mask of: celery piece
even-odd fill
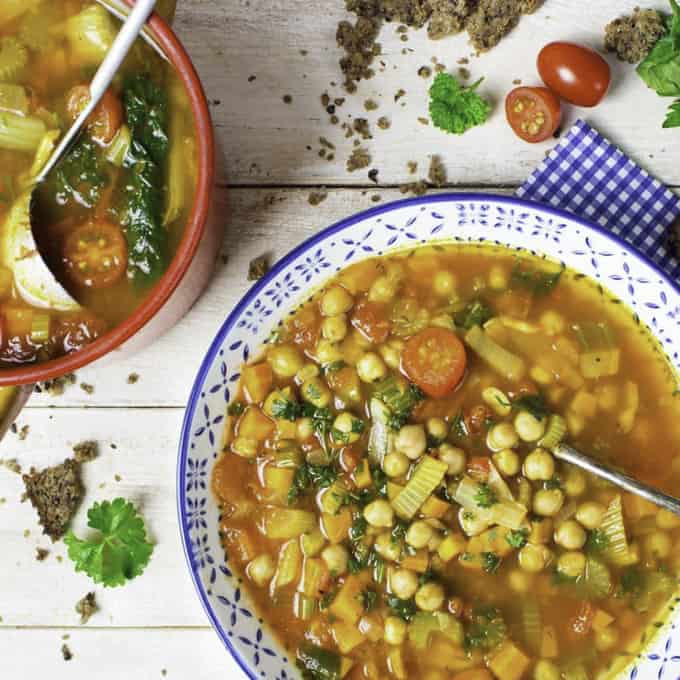
[[[501,501],[514,501],[513,495],[508,485],[500,474],[492,461],[489,461],[489,473],[487,481],[488,486],[492,489],[496,496]]]
[[[447,464],[428,456],[424,456],[407,484],[393,502],[393,508],[398,515],[407,519],[412,518],[427,499],[442,481],[448,468]]]
[[[539,654],[542,641],[541,611],[536,601],[531,598],[525,598],[522,603],[522,623],[525,642],[533,654]]]
[[[49,130],[43,137],[36,151],[33,163],[27,173],[20,178],[22,188],[27,188],[32,185],[51,156],[56,146],[58,140],[61,134],[59,130]]]
[[[9,83],[0,83],[0,111],[8,112],[23,116],[27,116],[29,112],[29,102],[26,90],[23,86]]]
[[[302,561],[302,554],[297,540],[290,540],[281,547],[276,571],[270,583],[270,587],[272,595],[278,589],[289,585],[299,578]]]
[[[83,9],[80,13],[69,18],[62,25],[55,27],[54,32],[64,34],[68,40],[74,57],[86,65],[98,65],[102,61],[114,42],[118,29],[110,13],[100,5],[92,4]]]
[[[602,377],[616,375],[619,369],[620,357],[620,349],[616,346],[616,342],[611,330],[606,322],[595,323],[591,322],[585,322],[574,326],[574,331],[584,351],[579,358],[579,363],[581,372],[585,378],[596,379]]]
[[[487,508],[479,506],[479,498],[480,484],[465,475],[458,484],[453,493],[454,500],[466,510],[474,513],[477,519],[488,524],[498,524],[506,528],[517,530],[523,526],[528,510],[524,505],[513,500],[500,500]]]
[[[624,522],[621,496],[617,495],[610,503],[603,517],[601,524],[600,529],[607,538],[608,544],[606,549],[603,554],[609,561],[618,566],[625,566],[631,564],[633,560],[629,549]]]
[[[50,324],[51,318],[49,313],[35,311],[32,316],[30,337],[32,342],[36,344],[44,344],[49,340],[50,334]]]
[[[669,574],[658,570],[653,572],[645,572],[641,580],[641,587],[632,603],[632,607],[636,612],[641,613],[649,611],[652,607],[656,598],[661,595],[668,597],[672,594],[677,586],[677,581]]]
[[[294,614],[298,619],[306,621],[311,619],[313,617],[316,610],[317,600],[311,597],[309,597],[301,593],[295,593],[294,602],[293,606],[294,610]]]
[[[414,648],[422,650],[426,648],[431,634],[436,632],[444,635],[457,645],[461,645],[463,641],[463,631],[462,624],[458,621],[450,614],[443,612],[431,613],[417,612],[408,626],[408,632],[409,638]]]
[[[505,378],[511,381],[518,381],[523,377],[526,369],[524,361],[520,358],[499,345],[493,340],[478,326],[474,326],[465,335],[465,341],[480,357],[487,364]]]
[[[265,535],[270,538],[275,539],[282,539],[295,538],[314,529],[317,525],[315,514],[310,511],[294,509],[286,509],[270,506],[264,509],[263,523],[262,523]]]
[[[600,561],[592,557],[588,557],[586,563],[586,567],[583,578],[582,587],[586,596],[591,599],[603,599],[608,597],[611,591],[612,587],[611,573],[608,567]]]
[[[394,434],[389,429],[388,422],[390,415],[390,410],[381,400],[374,397],[370,402],[370,411],[372,426],[369,434],[368,451],[369,459],[372,464],[382,467],[382,463],[385,456],[390,452],[393,447]]]
[[[126,157],[132,141],[131,133],[127,125],[122,125],[106,150],[105,156],[108,161],[117,167],[123,167],[124,163]]]
[[[551,449],[557,446],[564,438],[567,432],[567,427],[565,419],[560,414],[552,414],[549,418],[545,434],[538,442],[538,446],[548,449]]]
[[[45,123],[41,120],[34,117],[17,115],[6,111],[0,113],[0,148],[11,151],[28,152],[33,152],[37,150],[47,131]]]
[[[525,506],[520,503],[513,501],[503,501],[495,504],[491,509],[491,516],[492,522],[509,529],[518,530],[524,525],[528,510]]]
[[[5,83],[17,81],[23,76],[25,68],[28,62],[28,53],[26,47],[18,39],[13,36],[7,36],[0,39],[0,81]]]

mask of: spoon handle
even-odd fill
[[[553,451],[556,458],[568,462],[608,481],[657,505],[668,510],[676,515],[680,515],[680,499],[667,494],[653,487],[643,483],[626,474],[620,472],[609,466],[583,454],[566,444],[559,444]]]
[[[111,48],[96,73],[90,85],[90,100],[63,138],[38,176],[36,182],[41,184],[71,146],[77,137],[88,118],[101,100],[153,10],[157,0],[137,0],[133,9],[124,23]]]

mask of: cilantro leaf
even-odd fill
[[[540,394],[525,394],[513,400],[512,405],[515,410],[526,410],[538,420],[541,420],[549,415],[550,411],[545,401],[544,397]]]
[[[559,282],[563,271],[562,269],[555,271],[548,271],[536,269],[527,269],[518,264],[514,268],[511,275],[511,283],[518,287],[528,288],[535,296],[546,295],[554,289]]]
[[[671,105],[667,113],[667,116],[663,125],[663,128],[669,128],[680,127],[680,100]]]
[[[598,554],[604,552],[607,548],[609,544],[609,538],[601,529],[596,529],[589,532],[585,546],[585,551],[590,554]]]
[[[413,599],[401,599],[391,595],[387,600],[387,604],[391,611],[391,613],[405,621],[411,621],[417,612],[417,608]]]
[[[521,529],[517,530],[513,530],[505,536],[507,542],[512,548],[519,549],[523,548],[526,544],[528,539],[529,531],[526,529]]]
[[[95,503],[88,512],[88,526],[99,531],[99,536],[86,540],[79,539],[70,530],[64,539],[70,559],[75,562],[77,572],[84,571],[96,582],[111,587],[123,585],[129,580],[142,574],[150,559],[154,546],[148,542],[144,523],[133,505],[122,498],[118,498],[111,502]]]
[[[461,311],[455,315],[454,319],[455,325],[468,331],[475,326],[481,326],[494,316],[493,312],[482,300],[473,300]]]
[[[456,78],[450,74],[440,72],[436,77],[430,89],[430,99],[429,110],[432,121],[435,126],[449,133],[462,134],[471,128],[482,124],[487,120],[491,111],[491,105],[476,92],[483,79],[479,80],[468,87],[462,87]]]
[[[489,508],[498,502],[497,496],[494,490],[486,483],[479,483],[477,492],[474,494],[474,499],[477,505],[482,508]]]
[[[500,566],[501,562],[501,558],[493,552],[481,552],[483,569],[486,573],[491,574],[495,574],[498,570]]]
[[[369,612],[373,610],[377,604],[378,598],[378,592],[371,588],[366,588],[360,595],[362,604],[364,611]]]
[[[299,416],[301,412],[301,405],[294,401],[283,398],[275,398],[271,408],[271,415],[275,418],[284,419],[290,421],[295,421]]]
[[[492,649],[502,642],[505,638],[507,634],[507,627],[498,609],[492,607],[480,606],[473,610],[470,622],[466,629],[464,641],[465,649]]]

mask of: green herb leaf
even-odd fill
[[[378,598],[378,593],[374,589],[370,588],[366,588],[360,595],[362,604],[364,611],[369,612],[373,610],[377,604]]]
[[[505,638],[507,634],[507,627],[499,611],[495,607],[480,606],[473,609],[471,621],[466,630],[464,640],[466,649],[492,649],[502,642]]]
[[[289,505],[294,504],[303,495],[313,488],[317,490],[330,487],[336,479],[338,475],[337,470],[331,465],[315,465],[305,462],[296,470],[291,487],[289,490],[287,501]]]
[[[109,502],[95,503],[88,512],[88,526],[101,532],[97,537],[87,540],[78,539],[70,530],[64,539],[68,549],[68,556],[76,565],[76,572],[84,571],[97,583],[101,583],[105,586],[113,587],[125,584],[129,580],[141,575],[149,561],[153,550],[153,545],[148,542],[143,521],[132,504],[121,497]]]
[[[680,99],[670,106],[664,123],[662,128],[669,128],[680,127]]]
[[[412,620],[418,610],[413,599],[401,599],[394,596],[387,597],[388,606],[393,614],[403,620],[408,622]]]
[[[586,553],[597,554],[604,552],[610,543],[608,537],[602,530],[596,529],[589,532],[585,546]]]
[[[486,483],[480,483],[474,497],[474,499],[477,505],[482,508],[489,508],[498,502],[497,496],[494,490]]]
[[[559,282],[563,271],[562,269],[553,272],[523,268],[519,263],[514,268],[511,277],[511,283],[517,286],[529,289],[534,295],[539,296],[548,294],[554,289]]]
[[[517,530],[513,530],[508,534],[506,534],[506,541],[512,548],[519,549],[523,548],[526,544],[528,539],[529,533],[528,529],[521,529]]]
[[[500,566],[501,562],[501,558],[493,552],[481,552],[482,560],[482,565],[485,572],[491,574],[495,574],[498,570]]]
[[[469,330],[475,326],[482,326],[495,315],[489,306],[480,300],[473,300],[461,311],[454,316],[454,322],[458,327]]]
[[[300,416],[301,410],[301,405],[297,402],[282,398],[278,398],[273,401],[271,412],[273,417],[283,419],[290,421],[295,421]]]
[[[479,80],[468,87],[462,87],[455,77],[446,73],[438,73],[430,89],[430,99],[429,110],[431,119],[435,127],[454,134],[462,134],[471,128],[483,124],[487,120],[491,111],[491,105],[478,94],[477,90],[483,79]]]
[[[544,397],[540,394],[525,394],[513,400],[512,405],[515,410],[523,410],[532,414],[538,421],[550,415],[550,411],[545,401]]]

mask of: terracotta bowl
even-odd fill
[[[186,313],[206,286],[213,272],[221,240],[219,226],[211,217],[214,176],[215,148],[212,124],[207,102],[201,82],[188,54],[171,28],[159,15],[153,14],[147,24],[154,37],[176,70],[186,89],[194,118],[198,165],[196,191],[193,205],[180,245],[166,272],[134,313],[122,323],[81,351],[50,361],[0,370],[0,386],[28,385],[73,372],[105,356],[115,358],[135,351],[147,345],[178,322]],[[18,392],[24,403],[30,390],[24,389]],[[3,433],[4,417],[0,416],[0,437]]]

